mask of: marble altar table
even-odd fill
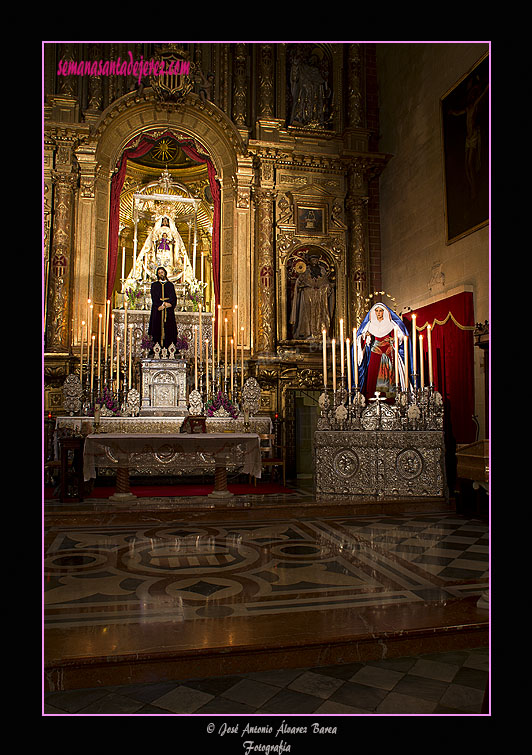
[[[112,434],[180,434],[180,430],[185,418],[177,416],[157,417],[119,417],[101,416],[99,430],[107,435]],[[193,469],[186,470],[171,456],[161,456],[159,466],[155,469],[150,461],[144,464],[145,460],[138,456],[136,467],[130,467],[130,475],[148,476],[153,475],[167,476],[202,475],[212,473],[212,459]],[[268,416],[258,416],[249,418],[249,428],[245,426],[244,418],[206,418],[207,434],[223,433],[272,434],[272,419]],[[56,418],[54,441],[56,447],[55,454],[58,458],[58,441],[64,437],[86,437],[95,432],[95,425],[93,416],[63,416]]]
[[[124,433],[90,433],[85,440],[83,463],[84,479],[88,480],[96,476],[96,469],[101,466],[116,469],[117,475],[116,492],[111,496],[111,500],[127,501],[135,498],[129,488],[129,468],[138,466],[140,457],[143,464],[158,470],[162,460],[172,457],[177,465],[186,470],[208,466],[215,474],[215,488],[209,497],[222,499],[233,497],[227,487],[227,467],[239,467],[243,473],[257,477],[261,477],[261,459],[259,435],[251,433],[204,433],[200,434]]]

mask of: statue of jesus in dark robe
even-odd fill
[[[165,268],[159,267],[157,270],[157,280],[151,284],[151,292],[152,306],[148,330],[148,334],[152,337],[154,344],[159,343],[161,347],[168,348],[171,344],[175,344],[177,340],[177,329],[175,315],[175,308],[177,301],[177,297],[174,285],[171,281],[168,281]]]

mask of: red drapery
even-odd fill
[[[160,135],[155,138],[149,135],[143,135],[138,144],[124,150],[116,172],[113,177],[111,183],[110,211],[108,257],[107,299],[111,299],[114,287],[118,256],[119,207],[120,197],[126,174],[128,159],[137,158],[146,154],[161,137]],[[220,202],[220,189],[216,178],[215,169],[209,157],[198,152],[191,141],[178,141],[179,145],[188,157],[199,163],[206,163],[207,167],[210,187],[214,205],[212,245],[213,274],[215,298],[215,303],[219,302],[219,270]],[[174,133],[168,132],[165,136],[175,138]]]
[[[418,309],[403,315],[403,319],[411,331],[412,314],[416,314],[417,331],[423,336],[425,386],[428,381],[427,325],[431,326],[432,353],[434,386],[444,399],[447,420],[450,424],[450,430],[457,443],[470,443],[476,440],[476,426],[473,419],[474,411],[474,344],[473,337],[474,323],[473,296],[471,292],[464,292]]]

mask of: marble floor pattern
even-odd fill
[[[308,611],[354,606],[446,600],[481,593],[488,586],[488,524],[451,514],[411,515],[271,521],[246,524],[219,523],[98,526],[49,528],[45,536],[44,627],[69,627],[115,623],[154,622],[170,617],[174,621]]]
[[[139,627],[178,626],[193,628],[212,623],[301,616],[311,622],[331,612],[398,607],[444,606],[465,598],[476,599],[489,585],[489,533],[487,520],[446,512],[387,515],[293,518],[245,523],[237,521],[164,522],[54,526],[45,528],[43,610],[45,648],[48,631],[85,633],[92,638]],[[323,713],[479,713],[488,675],[486,647],[384,660],[191,679],[95,687],[44,693],[45,714],[91,714]]]

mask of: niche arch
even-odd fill
[[[296,283],[298,276],[305,272],[313,259],[318,258],[322,271],[326,273],[331,285],[331,291],[329,297],[329,316],[331,324],[328,333],[328,337],[332,337],[334,333],[334,325],[337,308],[339,260],[331,250],[318,244],[308,243],[298,243],[287,254],[281,269],[281,295],[279,299],[280,305],[280,330],[279,339],[282,344],[303,344],[313,340],[313,339],[299,337],[292,319],[294,312],[294,300],[296,296]],[[321,339],[321,332],[314,334],[314,339]]]
[[[146,138],[155,138],[166,133],[190,144],[197,154],[207,159],[212,167],[211,173],[219,192],[217,203],[219,213],[217,233],[218,253],[215,288],[216,296],[220,299],[220,262],[225,250],[231,255],[236,247],[233,224],[229,223],[222,234],[223,215],[235,202],[238,159],[245,151],[240,135],[228,117],[212,103],[203,101],[191,92],[182,103],[162,103],[149,91],[142,98],[131,93],[112,103],[94,127],[93,140],[98,171],[95,187],[96,234],[91,266],[94,279],[95,298],[104,300],[114,280],[117,258],[118,225],[116,217],[112,217],[113,195],[113,182],[128,150],[137,149]]]

